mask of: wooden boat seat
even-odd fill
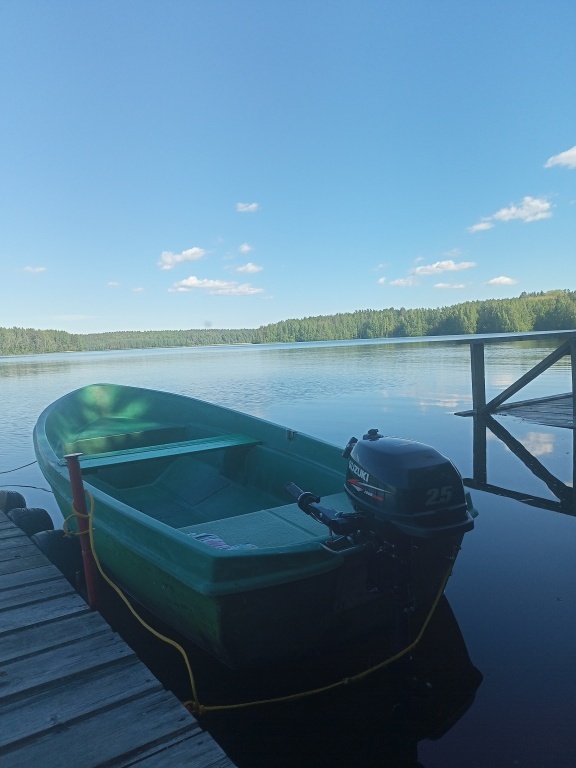
[[[303,512],[295,502],[287,505],[179,528],[180,531],[188,535],[207,533],[216,535],[226,544],[232,546],[251,544],[257,548],[278,547],[309,542],[323,542],[330,538],[330,534],[326,526],[318,522]],[[322,504],[348,510],[349,505],[344,492],[322,498]]]
[[[99,468],[147,460],[202,452],[213,451],[237,447],[255,445],[260,441],[239,433],[221,436],[132,448],[101,453],[82,455],[79,459],[82,470],[85,471]],[[65,459],[60,462],[65,465]]]

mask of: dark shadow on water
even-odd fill
[[[483,677],[471,661],[456,619],[446,598],[442,597],[421,641],[408,659],[398,662],[357,682],[291,702],[259,705],[225,711],[207,712],[199,716],[200,725],[210,733],[239,768],[310,766],[388,766],[392,768],[419,768],[418,743],[424,739],[439,739],[459,720],[472,704]],[[188,655],[195,676],[199,701],[205,706],[245,702],[284,696],[329,684],[374,666],[389,655],[390,637],[386,634],[373,634],[352,646],[334,647],[306,661],[294,665],[249,672],[233,672],[199,649],[160,625],[156,619],[138,608],[147,622],[182,644]],[[143,629],[112,590],[105,585],[105,617],[133,648],[160,681],[182,701],[191,699],[189,680],[181,654]]]

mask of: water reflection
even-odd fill
[[[464,478],[464,483],[468,487],[520,501],[528,505],[576,516],[576,509],[574,489],[574,462],[572,469],[572,484],[565,483],[552,473],[536,456],[554,455],[554,440],[551,434],[542,435],[534,432],[529,433],[524,443],[513,436],[495,417],[489,416],[474,416],[473,441],[473,478]],[[550,490],[555,499],[551,499],[494,484],[488,483],[488,446],[487,441],[490,434],[499,439],[524,466]]]
[[[158,350],[0,359],[0,382],[4,401],[0,410],[0,472],[34,460],[31,436],[36,417],[46,405],[73,389],[100,381],[140,386],[192,395],[274,421],[342,446],[358,431],[377,426],[385,433],[429,443],[455,461],[462,474],[474,482],[485,482],[486,490],[471,490],[480,513],[475,530],[468,538],[446,590],[472,659],[485,676],[472,708],[465,714],[455,705],[457,723],[438,741],[417,741],[420,762],[428,768],[481,768],[516,764],[528,768],[564,768],[575,763],[573,730],[576,620],[576,521],[572,514],[550,514],[570,509],[562,500],[573,485],[573,430],[552,429],[498,416],[509,432],[558,482],[559,497],[512,449],[484,424],[484,439],[474,432],[473,420],[453,416],[454,411],[471,407],[470,358],[467,345],[454,346],[447,341],[439,345],[403,344],[296,345],[249,348]],[[341,749],[345,765],[400,765],[401,746],[388,709],[388,681],[385,674],[380,682],[365,681],[348,697],[327,703],[325,697],[289,707],[289,718],[279,709],[230,717],[234,755],[276,766],[284,751],[302,756],[302,765],[339,765],[330,757]],[[486,349],[486,386],[488,399],[502,391],[497,378],[515,381],[553,349],[544,342],[492,345]],[[527,399],[571,390],[570,365],[565,357],[524,388]],[[22,485],[44,485],[36,466],[0,476],[0,485],[20,490]],[[49,507],[50,494],[23,489],[29,506]],[[447,674],[444,701],[464,699],[458,678],[451,681]],[[416,715],[405,728],[412,756],[403,765],[415,766]],[[173,666],[174,687],[183,686],[185,675],[177,662]],[[438,653],[450,652],[450,635],[444,635],[445,646]],[[542,509],[523,500],[544,499]],[[491,492],[495,488],[514,491],[506,496]],[[431,725],[431,715],[419,721]]]
[[[361,765],[365,768],[422,768],[418,756],[420,742],[440,739],[459,721],[472,705],[483,677],[471,660],[462,634],[448,600],[443,596],[424,635],[408,661],[380,671],[362,680],[328,692],[286,703],[262,705],[203,714],[199,722],[218,742],[239,768],[280,768]],[[261,672],[232,672],[182,638],[177,638],[185,647],[195,674],[200,699],[206,706],[258,700],[305,690],[336,681],[354,672],[368,668],[385,657],[389,636],[373,634],[351,647],[339,647],[337,643],[305,664],[276,668]],[[189,698],[187,679],[179,654],[149,634],[145,634],[112,595],[106,601],[111,613],[106,617],[126,638],[157,677],[182,700]],[[154,626],[161,629],[154,617],[145,616]]]

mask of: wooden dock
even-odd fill
[[[481,417],[500,412],[504,412],[516,407],[516,416],[552,426],[573,427],[566,423],[568,410],[575,411],[576,385],[576,330],[506,334],[475,335],[467,339],[461,338],[458,343],[468,343],[470,348],[472,395],[473,406],[472,410],[460,412],[456,415]],[[513,343],[531,340],[542,340],[555,341],[559,344],[556,349],[502,392],[487,403],[486,399],[485,364],[485,346],[490,344]],[[510,398],[565,356],[569,356],[571,363],[572,393],[564,395],[555,395],[549,398],[540,398],[539,407],[531,412],[527,408],[522,415],[517,407],[521,404],[506,403]],[[551,412],[555,409],[556,403],[552,405],[553,400],[562,401],[563,411],[557,424],[558,416],[552,416],[552,423],[544,420],[546,408]],[[526,406],[532,401],[522,401],[521,406]],[[566,402],[570,396],[572,403]]]
[[[573,393],[567,393],[528,400],[511,402],[500,406],[495,409],[494,413],[502,416],[509,415],[534,423],[561,428],[574,429]]]
[[[208,733],[203,732],[196,720],[173,695],[169,693],[98,613],[92,611],[61,574],[25,535],[0,511],[0,723],[0,768],[20,768],[31,764],[45,768],[96,768],[101,765],[110,768],[166,768],[233,768],[233,764]]]

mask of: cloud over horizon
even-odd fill
[[[422,265],[411,270],[411,274],[422,275],[428,275],[439,274],[444,272],[459,271],[468,269],[476,266],[476,262],[456,262],[451,259],[446,259],[448,260],[439,261],[429,265]]]
[[[520,282],[516,279],[504,276],[500,276],[490,279],[492,280],[487,281],[486,285],[514,285]]]
[[[170,251],[164,251],[161,255],[158,265],[162,270],[169,270],[174,268],[177,264],[185,262],[198,260],[204,257],[207,252],[206,250],[198,247],[195,247],[185,250],[178,254],[175,254]]]
[[[551,204],[545,197],[537,198],[530,196],[524,196],[520,205],[512,204],[506,208],[502,208],[492,215],[487,217],[483,217],[480,222],[468,228],[469,233],[473,233],[490,229],[494,227],[496,222],[506,222],[514,220],[518,220],[528,223],[552,217]]]
[[[232,281],[201,279],[195,276],[191,276],[175,284],[167,290],[170,292],[188,292],[194,290],[202,290],[211,295],[224,295],[231,296],[262,294],[265,290],[261,288],[256,288],[247,283],[242,284]]]

